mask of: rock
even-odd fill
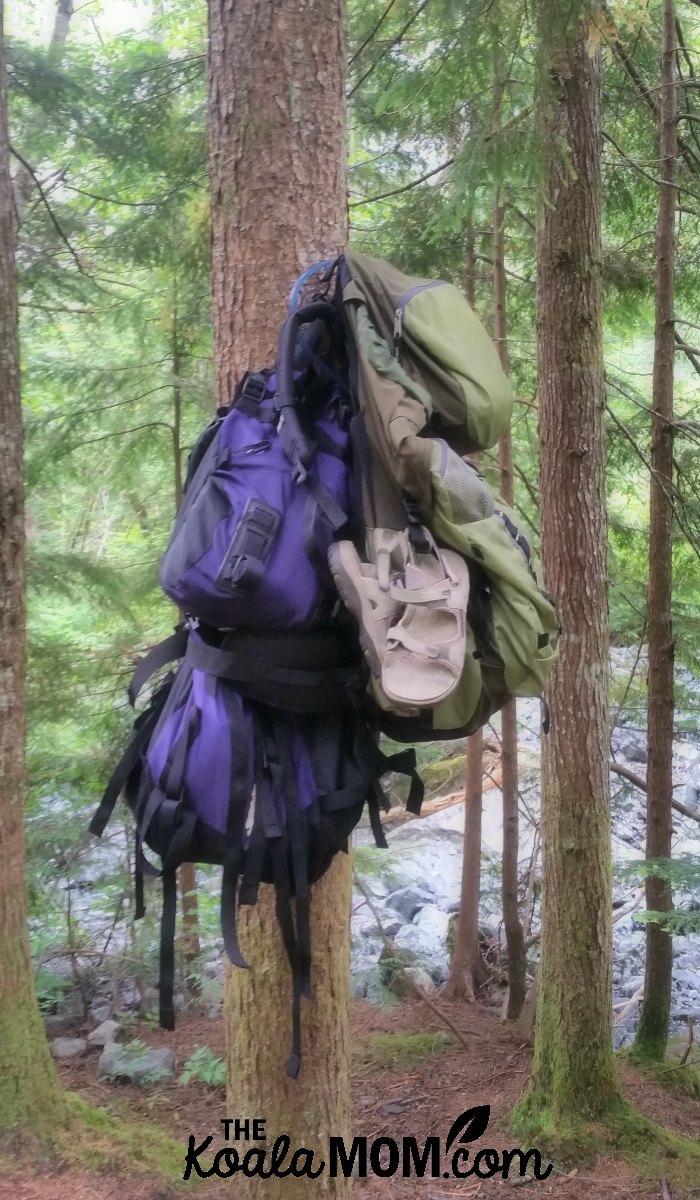
[[[403,887],[389,894],[385,900],[385,906],[392,908],[406,921],[412,921],[421,908],[434,904],[435,896],[434,889],[422,883],[415,886],[409,886]]]
[[[415,997],[415,993],[410,981],[414,983],[429,996],[433,997],[438,990],[428,970],[424,967],[416,963],[410,966],[411,958],[404,952],[400,956],[388,954],[381,967],[381,979],[383,984],[390,993],[400,999]]]
[[[697,1007],[683,1006],[673,1011],[672,1016],[673,1020],[686,1020],[690,1019],[695,1021],[700,1020],[700,1004]]]
[[[432,999],[437,993],[437,986],[427,971],[420,967],[411,967],[406,969],[406,975],[425,993]]]
[[[158,1007],[159,1001],[159,994],[158,989],[149,986],[143,989],[143,993],[138,1003],[138,1008],[141,1016],[147,1016],[149,1012]]]
[[[112,1006],[106,1002],[104,1003],[98,1003],[91,1005],[89,1012],[90,1018],[99,1025],[108,1020],[112,1017]]]
[[[620,990],[622,995],[627,998],[632,998],[639,990],[643,988],[644,982],[644,976],[640,975],[638,976],[634,976],[627,980]]]
[[[168,1048],[150,1049],[138,1043],[119,1045],[113,1042],[105,1046],[99,1060],[100,1072],[110,1078],[137,1084],[148,1084],[162,1080],[172,1075],[175,1064],[173,1053]]]
[[[370,938],[380,938],[383,932],[385,936],[394,937],[402,927],[403,923],[400,919],[383,921],[381,928],[379,924],[373,921],[361,926],[360,933],[363,937]]]
[[[60,1060],[67,1060],[81,1056],[87,1048],[87,1041],[83,1038],[78,1038],[56,1037],[51,1041],[51,1049],[54,1057]]]
[[[630,741],[621,746],[621,752],[629,762],[643,764],[647,764],[648,754],[646,747],[639,743]]]
[[[98,1025],[87,1037],[87,1045],[94,1047],[104,1047],[111,1043],[115,1042],[120,1029],[119,1023],[116,1020],[108,1019]]]
[[[451,918],[449,914],[442,911],[434,905],[428,905],[420,910],[413,921],[413,925],[424,933],[427,938],[434,939],[440,945],[446,945],[448,926]]]

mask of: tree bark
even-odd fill
[[[664,0],[662,14],[662,83],[660,99],[660,154],[663,182],[660,187],[656,237],[657,260],[655,338],[652,391],[649,574],[647,615],[649,648],[647,721],[649,750],[646,855],[648,859],[670,859],[672,852],[672,774],[674,698],[674,651],[671,608],[672,599],[673,465],[673,396],[675,351],[674,300],[676,178],[678,153],[675,0]],[[656,922],[646,926],[646,958],[644,996],[634,1050],[636,1057],[663,1062],[668,1038],[672,984],[672,937]],[[646,879],[646,904],[649,911],[670,912],[673,907],[671,884],[657,875]]]
[[[241,374],[274,360],[276,337],[288,292],[298,272],[342,247],[346,228],[344,57],[344,0],[210,0],[209,109],[209,139],[211,170],[214,351],[217,368],[217,404],[227,404]]]
[[[60,64],[69,31],[70,21],[74,11],[73,0],[56,0],[53,26],[48,47],[49,56],[55,64]],[[23,165],[19,164],[13,180],[14,202],[17,224],[21,226],[29,202],[36,187],[36,179]],[[30,132],[41,130],[41,117],[37,116],[30,126]]]
[[[516,701],[512,698],[501,712],[501,745],[503,822],[502,901],[508,960],[508,986],[506,1020],[518,1020],[524,1003],[526,990],[526,959],[524,937],[518,908],[518,859],[519,837],[517,724]],[[494,325],[495,342],[504,371],[509,373],[509,361],[507,337],[506,279],[504,263],[504,211],[501,202],[500,190],[497,186],[494,193],[493,276]],[[509,430],[499,440],[500,494],[506,505],[512,506],[514,498],[512,449],[511,436]]]
[[[442,991],[444,999],[473,1001],[484,981],[479,946],[479,912],[481,865],[481,839],[483,784],[483,732],[478,731],[467,740],[465,785],[463,855],[460,906],[450,971]],[[476,304],[476,259],[473,215],[470,210],[466,220],[464,289],[466,298],[473,309]],[[470,459],[478,464],[479,454],[472,454]]]
[[[179,511],[183,495],[181,430],[182,408],[182,357],[178,323],[178,299],[177,274],[174,275],[172,294],[171,353],[173,416],[172,423],[173,463],[173,478],[175,511]],[[181,943],[184,960],[186,965],[196,962],[200,955],[199,927],[196,867],[194,863],[183,863],[178,872],[182,914],[182,932]],[[198,991],[191,979],[188,985],[191,991]]]
[[[472,212],[467,217],[465,237],[465,262],[464,285],[466,298],[471,307],[475,309],[476,299],[476,268],[475,241]]]
[[[227,403],[241,374],[274,361],[277,337],[292,281],[307,265],[339,252],[346,235],[345,146],[345,9],[341,0],[209,0],[209,136],[212,213],[213,321],[218,404]],[[298,1081],[286,1079],[284,1064],[290,1034],[291,978],[279,934],[270,888],[263,888],[257,908],[241,912],[241,943],[252,970],[227,972],[225,1011],[228,1065],[228,1104],[230,1113],[266,1117],[268,1142],[280,1133],[288,1133],[292,1145],[326,1149],[329,1135],[349,1135],[349,1054],[348,1007],[350,858],[341,854],[312,892],[313,1004],[303,1003],[303,1060]],[[308,1195],[307,1180],[270,1180],[266,1195],[292,1200]],[[318,1194],[346,1197],[351,1182],[322,1175],[314,1186]],[[258,1195],[255,1179],[236,1184],[239,1200]]]
[[[483,983],[483,975],[479,943],[479,919],[483,782],[483,731],[479,730],[468,738],[464,811],[465,816],[460,907],[449,975],[442,990],[445,1000],[463,1000],[474,1001]]]
[[[600,58],[588,40],[585,23],[561,29],[566,18],[557,0],[541,0],[539,11],[544,70],[540,81],[539,124],[545,139],[545,185],[538,225],[537,317],[541,466],[542,556],[546,583],[558,606],[563,632],[560,658],[548,688],[551,730],[543,740],[542,813],[544,876],[542,908],[542,952],[533,1068],[529,1091],[519,1112],[544,1132],[559,1137],[587,1119],[603,1115],[617,1100],[611,1021],[611,862],[608,757],[608,643],[602,319]]]
[[[25,545],[22,425],[20,393],[17,289],[15,270],[15,230],[7,128],[7,91],[2,32],[3,4],[0,0],[0,853],[2,860],[0,874],[0,1142],[27,1136],[49,1141],[52,1131],[66,1122],[67,1114],[42,1025],[34,990],[27,934],[24,833],[25,751],[26,716]]]

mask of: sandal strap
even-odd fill
[[[450,667],[456,674],[458,673],[449,657],[449,649],[460,639],[461,631],[456,634],[454,638],[447,642],[432,644],[416,638],[402,625],[398,624],[390,629],[387,638],[387,645],[389,649],[400,645],[417,656],[440,662],[444,665]]]
[[[438,602],[450,608],[449,602],[455,589],[450,579],[442,579],[421,588],[413,589],[407,589],[399,583],[392,584],[390,588],[390,594],[392,598],[406,605],[433,604]]]
[[[437,660],[440,658],[440,650],[438,646],[429,644],[412,636],[404,627],[399,624],[391,628],[387,636],[387,648],[393,648],[399,645],[421,657]]]

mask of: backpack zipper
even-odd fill
[[[424,284],[416,285],[400,296],[396,303],[393,332],[394,342],[394,355],[398,360],[399,354],[399,348],[403,333],[403,320],[405,308],[412,298],[423,291],[444,285],[446,281],[440,280],[436,280]]]

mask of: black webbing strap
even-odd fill
[[[308,476],[306,486],[313,497],[321,513],[331,528],[335,532],[343,528],[348,519],[347,515],[327,488],[316,477]]]
[[[411,782],[406,807],[407,811],[416,816],[420,814],[424,795],[424,784],[417,770],[417,763],[416,752],[414,748],[408,748],[387,756],[379,748],[375,747],[375,760],[379,776],[390,771],[410,777]]]
[[[162,903],[159,978],[159,1020],[162,1028],[171,1030],[175,1028],[174,997],[174,950],[177,904],[177,868],[185,858],[196,824],[195,814],[184,809],[181,803],[164,800],[163,807],[170,810],[158,815],[160,819],[173,826],[168,852],[164,859],[162,875]],[[136,892],[136,917],[143,915],[143,865],[146,861],[141,851],[139,864],[140,843],[137,849],[137,869],[135,874]]]
[[[407,519],[407,533],[412,546],[420,554],[428,554],[432,549],[424,528],[422,511],[419,503],[405,493],[402,493],[402,500]]]
[[[360,539],[362,544],[358,544],[358,549],[365,554],[364,537],[365,524],[376,528],[377,520],[377,509],[373,484],[372,461],[372,453],[363,415],[356,413],[351,419],[349,429],[352,451],[351,496],[352,494],[351,512],[358,515],[355,521],[354,540]],[[365,514],[365,494],[369,511]],[[365,521],[359,520],[360,514],[365,516]]]
[[[385,797],[378,779],[374,779],[371,790],[367,798],[367,803],[371,828],[377,847],[383,849],[388,849],[388,844],[381,821],[381,808],[386,808]]]
[[[141,920],[145,915],[144,888],[144,874],[139,865],[135,865],[134,870],[134,920]]]
[[[236,919],[238,876],[243,862],[243,841],[249,798],[249,766],[248,723],[242,698],[236,695],[237,714],[231,716],[231,768],[229,798],[226,831],[226,849],[224,857],[221,897],[221,925],[226,953],[232,964],[243,969],[248,969],[239,944]]]
[[[289,835],[289,841],[296,906],[296,941],[300,991],[303,996],[313,1000],[311,984],[310,890],[308,872],[308,833],[304,816],[302,812],[293,747],[293,739],[288,719],[278,718],[275,722],[275,732],[283,775],[283,790]]]
[[[336,812],[365,800],[371,782],[364,776],[360,781],[354,784],[325,793],[320,797],[324,810],[328,812]]]
[[[288,855],[288,838],[284,836],[273,840],[271,844],[271,854],[273,878],[275,890],[276,913],[292,975],[292,1037],[290,1053],[287,1062],[286,1070],[289,1077],[296,1079],[299,1073],[301,1058],[301,983],[297,944],[292,913]]]
[[[173,634],[153,647],[138,663],[127,691],[129,700],[133,708],[139,694],[147,682],[155,672],[175,660],[184,657],[186,651],[189,632],[187,627],[183,626],[177,628]]]
[[[347,690],[357,680],[357,671],[353,668],[317,668],[311,669],[277,666],[275,660],[275,641],[262,639],[254,652],[251,646],[234,651],[225,650],[208,644],[198,638],[193,638],[188,646],[187,660],[192,667],[219,678],[236,683],[244,694],[250,690],[257,699],[264,699],[261,692],[265,691],[265,701],[273,705],[280,699],[275,693],[275,687],[288,687],[293,695],[285,697],[284,706],[299,711],[318,711],[330,706],[345,706],[348,702]]]
[[[110,778],[104,793],[89,825],[89,832],[97,837],[101,837],[114,809],[119,796],[125,787],[132,772],[139,766],[143,749],[148,743],[158,721],[169,690],[169,686],[163,688],[160,700],[136,719],[131,738],[123,755]]]
[[[160,1004],[160,1024],[163,1029],[173,1030],[175,1025],[173,996],[174,986],[174,949],[177,902],[177,877],[174,867],[163,872],[162,882],[163,894],[161,926],[160,959],[160,982],[159,986]]]

